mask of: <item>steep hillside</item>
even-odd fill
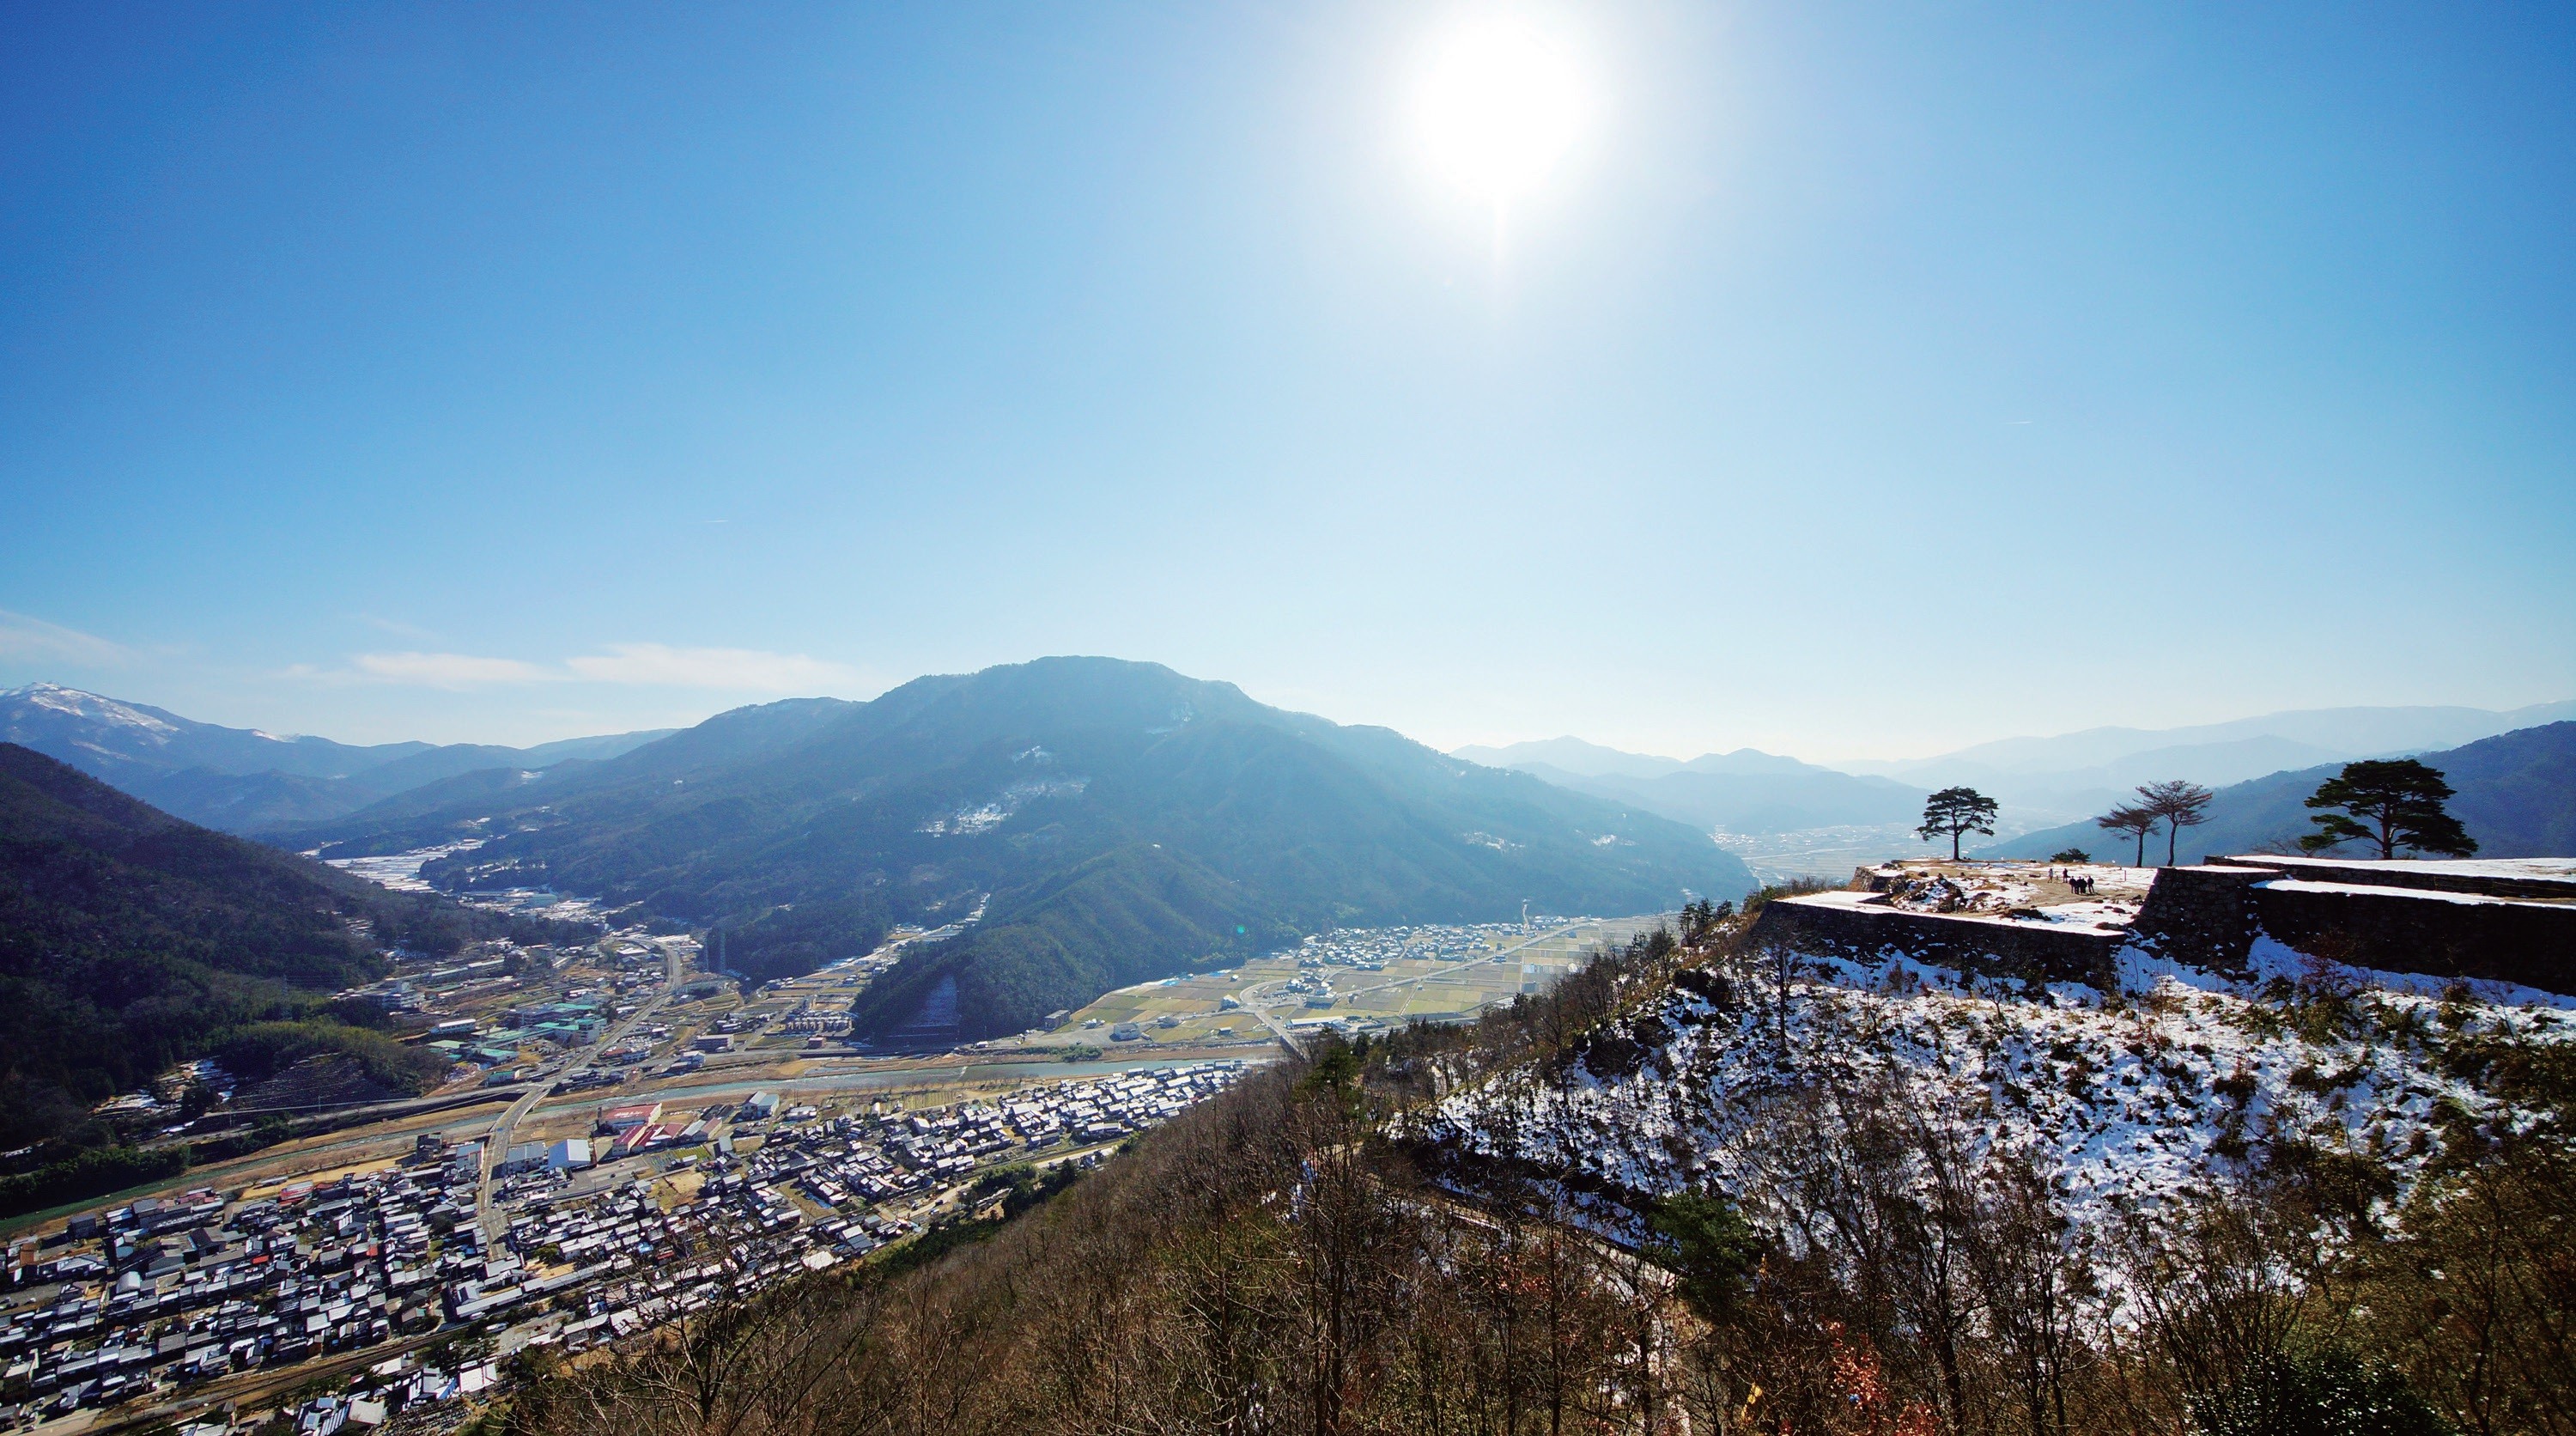
[[[2418,755],[2444,773],[2458,795],[2450,805],[2486,857],[2558,856],[2576,852],[2576,722],[2558,722],[2499,735],[2449,750]],[[2220,789],[2210,809],[2210,823],[2183,832],[2181,853],[2187,862],[2208,854],[2287,851],[2312,827],[2304,802],[2341,764],[2331,764],[2268,776]],[[2106,860],[2122,857],[2115,840],[2089,821],[2023,835],[1986,851],[1980,856],[2041,857],[2065,847],[2083,848]],[[2149,841],[2151,859],[2161,853],[2162,837]]]
[[[1971,993],[1922,974],[1777,967],[1720,922],[1693,948],[1650,933],[1548,992],[1462,1027],[1417,1027],[1265,1070],[1133,1141],[1050,1199],[1020,1167],[993,1170],[918,1239],[860,1256],[817,1221],[771,1236],[728,1224],[717,1277],[825,1266],[690,1324],[686,1340],[636,1341],[553,1369],[517,1394],[510,1427],[533,1433],[877,1430],[1088,1435],[1133,1431],[2026,1433],[2562,1431],[2571,1389],[2565,1344],[2576,1221],[2565,1200],[2576,1121],[2568,1014],[2287,983],[2263,995],[2162,987],[2115,1002]],[[829,1171],[853,1117],[772,1127],[764,1157],[710,1162],[716,1177],[759,1181],[782,1148]]]
[[[25,747],[0,743],[0,1094],[0,1143],[11,1145],[76,1122],[85,1104],[143,1081],[236,1023],[302,1015],[329,993],[379,971],[378,940],[449,950],[470,936],[498,934],[510,925],[426,895],[389,893],[318,864],[180,821]]]
[[[871,946],[891,924],[954,922],[991,898],[983,923],[956,941],[914,954],[873,992],[860,1020],[877,1033],[905,1027],[930,993],[953,989],[964,1036],[1012,1030],[1108,987],[1259,950],[1290,933],[1335,925],[1517,917],[1524,899],[1542,911],[1624,913],[1678,906],[1686,889],[1730,898],[1752,886],[1749,872],[1700,833],[1639,810],[1448,758],[1385,730],[1348,727],[1259,705],[1228,684],[1196,681],[1151,664],[1052,658],[968,675],[921,678],[866,704],[775,705],[740,712],[520,794],[481,794],[371,830],[355,822],[293,839],[340,843],[332,852],[495,834],[483,846],[427,870],[441,884],[542,883],[724,932],[730,963],[757,976],[800,970]]]

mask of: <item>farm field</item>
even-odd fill
[[[1208,1047],[1263,1044],[1275,1040],[1255,1008],[1294,1030],[1332,1025],[1395,1027],[1414,1020],[1465,1021],[1485,1006],[1542,988],[1583,963],[1600,946],[1619,944],[1667,919],[1660,914],[1622,918],[1551,920],[1525,931],[1517,924],[1345,930],[1319,936],[1294,949],[1247,961],[1233,968],[1131,986],[1102,995],[1046,1035],[990,1044],[994,1047],[1060,1047],[1071,1041],[1113,1048]]]

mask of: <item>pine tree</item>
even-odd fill
[[[2313,854],[2352,839],[2378,844],[2381,859],[2392,859],[2400,846],[2419,852],[2461,857],[2473,855],[2479,846],[2443,805],[2454,793],[2441,772],[2415,759],[2357,761],[2346,765],[2337,776],[2324,781],[2305,805],[2322,811],[2312,821],[2319,831],[2299,838],[2300,849]]]
[[[2169,840],[2168,867],[2177,861],[2178,834],[2182,828],[2201,825],[2209,821],[2206,810],[2215,796],[2209,790],[2183,779],[2140,785],[2136,790],[2141,798],[2140,809],[2167,823]]]
[[[2111,831],[2133,836],[2136,842],[2136,859],[2132,866],[2143,866],[2143,843],[2155,829],[2159,821],[2158,815],[2141,807],[2123,804],[2095,820],[2098,826]]]
[[[1952,838],[1954,862],[1960,857],[1960,840],[1966,832],[1974,831],[1991,837],[1994,832],[1993,821],[1998,809],[1997,803],[1971,788],[1962,786],[1939,790],[1927,798],[1922,825],[1916,830],[1919,837],[1927,842],[1945,834]]]

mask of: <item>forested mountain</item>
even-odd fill
[[[462,774],[499,768],[542,769],[562,762],[612,757],[666,735],[663,730],[570,739],[523,749],[473,744],[434,745],[418,741],[357,747],[314,737],[288,738],[189,720],[161,709],[42,683],[0,692],[0,737],[57,759],[179,817],[230,832],[251,833],[327,822],[385,798]]]
[[[729,963],[752,976],[798,971],[872,946],[892,924],[955,922],[991,896],[984,921],[957,940],[918,951],[872,989],[857,1019],[878,1034],[912,1023],[926,1000],[954,993],[961,1036],[1011,1031],[1111,987],[1260,951],[1299,933],[1340,925],[1517,918],[1525,900],[1540,912],[1630,913],[1678,906],[1686,890],[1731,898],[1753,886],[1749,872],[1701,833],[1643,811],[1446,757],[1385,729],[1348,727],[1259,705],[1229,684],[1195,681],[1153,664],[1063,658],[914,681],[865,704],[799,703],[750,708],[514,795],[465,797],[441,810],[338,825],[287,839],[381,849],[480,835],[489,843],[426,870],[439,884],[544,883],[682,923],[721,928]]]
[[[50,1134],[78,1121],[89,1102],[140,1083],[239,1023],[308,1015],[332,992],[380,971],[379,942],[450,951],[470,936],[542,932],[429,895],[392,893],[309,860],[183,822],[23,746],[0,743],[0,1146]]]
[[[2576,722],[2556,722],[2417,756],[2443,773],[2458,794],[2447,806],[2479,843],[2479,857],[2561,856],[2576,852]],[[2208,824],[2183,831],[2181,853],[2186,862],[2208,855],[2291,850],[2300,836],[2313,830],[2305,800],[2342,766],[2335,763],[2267,776],[2220,789],[2210,807]],[[2135,850],[2089,821],[2027,834],[1978,855],[2037,858],[2070,846],[2084,849],[2105,860],[2127,861]],[[2161,855],[2163,838],[2149,841],[2150,856]]]

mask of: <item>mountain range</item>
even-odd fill
[[[2458,707],[2356,707],[2289,711],[2215,724],[2159,729],[2103,727],[2050,737],[2018,737],[1984,743],[1930,758],[1892,762],[1850,762],[1845,769],[1928,786],[1972,785],[2003,803],[2007,819],[2065,821],[2104,811],[2140,783],[2179,778],[2215,787],[2329,763],[2447,749],[2503,733],[2576,719],[2576,700],[2498,711]]]
[[[2576,721],[2562,721],[2501,734],[2453,748],[2414,755],[2443,773],[2457,795],[2446,804],[2480,846],[2478,856],[2496,858],[2576,854]],[[2179,852],[2185,862],[2211,855],[2293,850],[2298,837],[2313,830],[2305,800],[2342,765],[2331,763],[2269,775],[2218,789],[2204,825],[2183,830]],[[2085,850],[2106,861],[2130,861],[2136,849],[2087,820],[2018,836],[1980,852],[1976,856],[2041,858],[2068,847]],[[2148,841],[2148,860],[2161,862],[2166,842],[2161,835]]]
[[[0,733],[184,816],[335,856],[474,842],[425,872],[450,890],[533,884],[600,899],[628,916],[711,932],[732,968],[754,978],[796,973],[872,947],[894,929],[983,919],[950,941],[919,945],[861,1001],[863,1032],[969,1037],[1016,1030],[1110,987],[1227,961],[1332,926],[1517,918],[1521,909],[1612,914],[1668,908],[1688,894],[1734,897],[1754,885],[1750,872],[1706,835],[1911,825],[1926,787],[1966,781],[2004,798],[2036,792],[2096,809],[2146,778],[2272,775],[2227,788],[2197,848],[2249,848],[2305,831],[2304,797],[2333,759],[2423,748],[2410,738],[2479,731],[2564,709],[2320,709],[2180,730],[2102,729],[2050,739],[2009,739],[1881,772],[1851,773],[1749,749],[1682,760],[1622,752],[1570,738],[1440,754],[1393,733],[1289,712],[1152,664],[1065,658],[916,680],[867,703],[804,698],[734,710],[684,730],[614,735],[529,748],[405,743],[361,747],[193,722],[158,709],[42,684],[0,693]],[[2551,729],[2540,739],[2458,749],[2460,807],[2492,851],[2566,849],[2550,823],[2571,805],[2550,783]],[[2088,823],[1995,846],[2000,853],[2103,846]]]
[[[529,748],[410,742],[355,747],[316,737],[286,737],[198,722],[161,710],[43,682],[0,692],[0,738],[57,759],[186,820],[229,832],[254,833],[329,821],[382,800],[458,774],[495,769],[542,770],[560,762],[609,759],[666,735],[670,729],[571,739]]]
[[[868,949],[896,925],[954,923],[982,906],[984,919],[955,940],[921,947],[867,990],[855,1018],[866,1033],[942,1028],[967,1038],[1017,1030],[1118,985],[1231,961],[1334,926],[1518,919],[1526,903],[1541,912],[1619,914],[1675,908],[1690,895],[1737,898],[1754,885],[1749,870],[1698,830],[1628,804],[1448,757],[1383,728],[1345,726],[1259,704],[1229,684],[1190,679],[1158,665],[1089,658],[1060,658],[909,682],[868,703],[804,699],[737,710],[608,760],[559,763],[530,777],[464,774],[276,841],[341,854],[481,838],[481,846],[423,869],[441,886],[542,885],[602,899],[632,915],[717,931],[728,963],[748,976],[781,976]]]
[[[1533,773],[1555,783],[1633,803],[1681,821],[1747,835],[1839,826],[1912,825],[1926,790],[1957,785],[1972,786],[2001,802],[2006,831],[2055,825],[2104,811],[2142,783],[2179,778],[2215,787],[2326,764],[2452,748],[2487,737],[2576,718],[2576,701],[2497,711],[2460,707],[2357,707],[2288,711],[2222,723],[2159,729],[2102,727],[2058,736],[1998,739],[1930,758],[1818,765],[1747,748],[1685,761],[1618,750],[1571,737],[1452,751],[1456,758]]]

